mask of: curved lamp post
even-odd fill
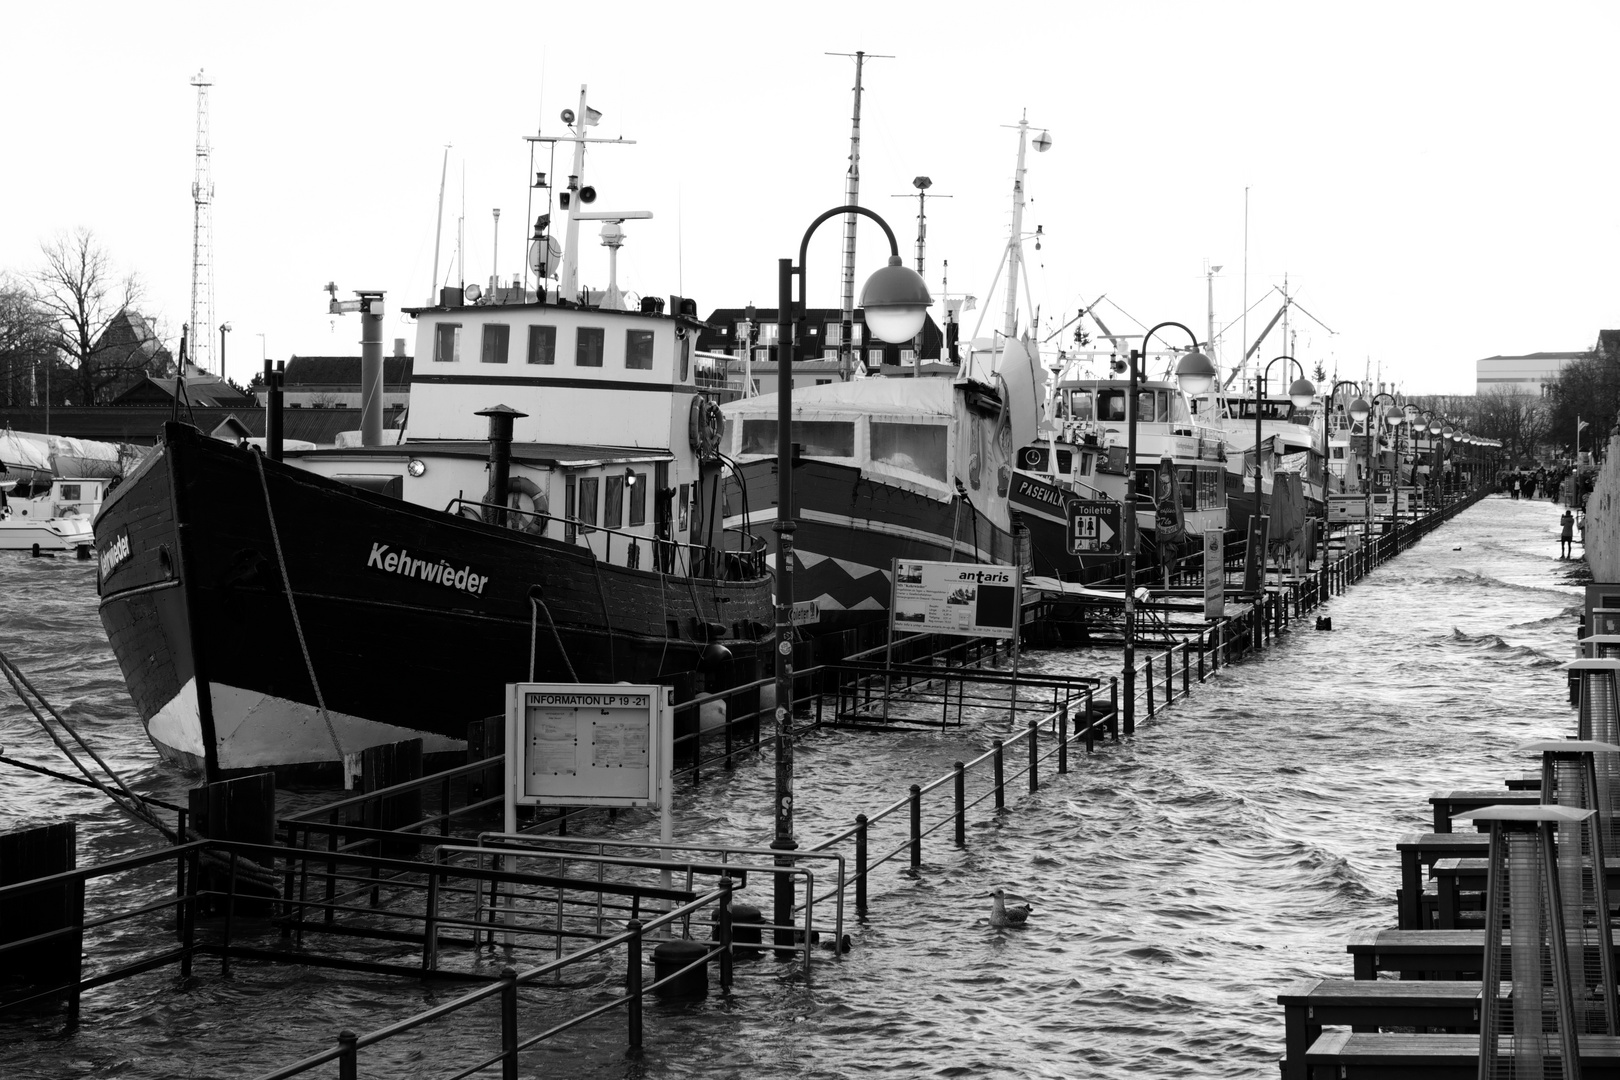
[[[1325,410],[1330,418],[1333,412],[1333,404],[1339,388],[1346,386],[1352,387],[1359,393],[1359,384],[1350,380],[1338,380],[1331,387],[1326,398]],[[1341,470],[1341,494],[1346,484],[1345,473]],[[1348,459],[1343,468],[1348,469]]]
[[[1392,513],[1395,524],[1395,535],[1398,541],[1400,519],[1399,484],[1399,473],[1401,461],[1402,437],[1402,427],[1407,423],[1408,417],[1404,407],[1398,406],[1387,411],[1384,416],[1385,423],[1390,427],[1393,437],[1392,500]]]
[[[1396,399],[1388,392],[1377,392],[1368,405],[1368,422],[1365,426],[1367,442],[1367,466],[1364,514],[1364,542],[1370,537],[1371,507],[1371,495],[1376,474],[1374,430],[1378,422],[1372,418],[1374,413],[1381,417],[1387,411],[1382,407],[1386,400],[1389,407],[1397,405]]]
[[[1195,395],[1207,392],[1213,384],[1217,373],[1210,359],[1199,351],[1196,335],[1183,323],[1168,321],[1154,325],[1144,334],[1142,349],[1129,352],[1129,386],[1127,398],[1127,475],[1123,527],[1124,567],[1124,616],[1125,622],[1124,675],[1125,726],[1127,734],[1134,729],[1135,651],[1134,618],[1134,577],[1136,566],[1137,523],[1136,516],[1137,488],[1136,457],[1139,372],[1150,340],[1162,328],[1175,327],[1184,331],[1193,342],[1191,351],[1177,363],[1176,376],[1184,392]],[[1180,498],[1178,489],[1172,497]]]
[[[1260,514],[1262,509],[1261,418],[1264,390],[1271,366],[1280,361],[1285,360],[1293,363],[1300,376],[1289,386],[1289,395],[1292,403],[1299,408],[1306,408],[1314,398],[1316,388],[1306,377],[1302,365],[1289,354],[1274,357],[1257,376],[1256,383],[1254,456],[1255,460],[1255,515]]]
[[[911,340],[922,329],[932,300],[920,275],[902,264],[895,235],[883,217],[859,205],[844,205],[824,212],[809,225],[801,241],[797,266],[789,259],[779,259],[777,456],[778,486],[776,604],[775,713],[775,778],[774,837],[771,843],[779,865],[791,865],[794,842],[792,792],[793,756],[791,722],[793,703],[793,652],[792,643],[793,575],[792,441],[792,374],[794,309],[793,280],[799,280],[800,304],[804,303],[807,279],[805,273],[808,243],[817,227],[832,217],[856,212],[879,224],[892,248],[888,264],[871,275],[863,289],[861,301],[868,330],[886,342],[899,343]],[[773,918],[776,945],[793,947],[792,925],[793,886],[790,874],[776,874]]]

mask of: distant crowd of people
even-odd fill
[[[1556,463],[1550,466],[1539,466],[1533,469],[1503,470],[1496,475],[1496,487],[1498,491],[1508,493],[1513,499],[1539,497],[1557,501],[1562,497],[1570,505],[1583,510],[1596,475],[1590,470],[1578,470],[1569,463]]]

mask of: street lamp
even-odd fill
[[[1299,378],[1289,386],[1289,394],[1292,404],[1302,409],[1310,405],[1315,396],[1315,387],[1305,376],[1303,366],[1294,358],[1287,354],[1274,357],[1256,377],[1254,462],[1255,466],[1254,484],[1255,502],[1253,514],[1259,516],[1263,508],[1261,451],[1262,429],[1262,405],[1264,398],[1264,388],[1272,365],[1281,360],[1292,362],[1299,373]]]
[[[1363,543],[1367,540],[1370,514],[1370,489],[1371,457],[1370,421],[1371,407],[1365,399],[1359,396],[1349,403],[1346,410],[1353,424],[1361,423],[1368,434],[1367,460],[1363,463],[1363,473],[1361,479],[1364,495]]]
[[[1392,500],[1392,514],[1395,524],[1395,535],[1398,541],[1400,520],[1399,483],[1401,460],[1402,427],[1408,420],[1408,415],[1404,408],[1397,407],[1386,412],[1384,419],[1391,429],[1393,437]]]
[[[1378,422],[1370,417],[1375,410],[1381,417],[1386,410],[1379,408],[1387,398],[1388,407],[1398,404],[1392,394],[1385,392],[1377,392],[1368,407],[1369,421],[1366,425],[1367,451],[1367,464],[1364,527],[1364,540],[1370,536],[1371,507],[1371,495],[1376,474],[1374,430]]]
[[[794,308],[793,280],[798,277],[801,304],[805,301],[807,249],[813,232],[822,223],[835,216],[854,213],[873,219],[884,232],[892,249],[888,264],[866,280],[861,299],[868,331],[885,341],[899,344],[916,336],[924,325],[931,298],[921,276],[902,264],[895,235],[883,217],[859,205],[844,205],[824,212],[809,225],[800,243],[797,266],[790,259],[780,259],[777,341],[778,379],[777,435],[778,513],[774,530],[778,534],[775,637],[775,825],[772,846],[779,866],[790,867],[796,844],[793,834],[792,773],[793,648],[792,643],[793,576],[792,449],[792,375]],[[774,885],[775,945],[792,948],[793,883],[790,874],[778,873]]]
[[[1126,484],[1123,531],[1124,561],[1124,588],[1123,605],[1125,625],[1124,664],[1124,694],[1127,732],[1134,725],[1134,696],[1135,686],[1134,581],[1137,539],[1137,398],[1141,364],[1146,358],[1148,344],[1156,332],[1167,327],[1177,327],[1186,333],[1193,343],[1191,351],[1177,363],[1176,376],[1183,391],[1191,395],[1209,392],[1217,373],[1210,359],[1199,351],[1196,336],[1186,325],[1168,320],[1155,325],[1143,336],[1142,349],[1129,351],[1129,375],[1126,422],[1127,426]],[[1171,497],[1180,498],[1177,490]]]
[[[226,378],[225,358],[226,356],[226,335],[233,327],[227,322],[221,324],[219,328],[220,338],[220,353],[219,376],[223,382]]]

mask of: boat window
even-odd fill
[[[622,475],[610,475],[605,478],[604,493],[604,510],[603,525],[607,528],[621,528],[623,523],[624,497],[624,479]]]
[[[871,425],[871,455],[874,462],[925,475],[943,483],[947,477],[947,440],[945,426],[936,424],[911,424],[873,421]],[[850,451],[842,456],[853,456],[852,444]]]
[[[461,328],[460,324],[446,323],[438,323],[434,329],[435,340],[434,347],[434,362],[457,362],[459,358],[459,347]]]
[[[809,456],[853,458],[854,454],[854,421],[794,421],[791,430],[791,440],[802,445],[802,454]],[[744,419],[742,444],[739,453],[773,455],[777,453],[778,426],[775,420],[763,419]]]
[[[80,500],[80,485],[76,484],[63,484],[60,488],[60,500],[64,502],[76,502]]]
[[[1124,422],[1126,418],[1126,392],[1122,390],[1101,390],[1098,395],[1098,419],[1105,422]]]
[[[652,331],[631,329],[626,332],[625,365],[627,369],[651,370],[653,366],[653,351],[654,335]]]
[[[595,530],[590,527],[596,525],[599,487],[599,477],[581,477],[578,482],[578,510],[576,516],[582,531],[587,534]]]
[[[576,529],[575,520],[577,504],[576,491],[576,477],[570,474],[565,476],[564,539],[566,543],[574,543],[576,539]]]
[[[802,445],[802,453],[809,456],[850,458],[854,456],[854,423],[850,421],[795,421],[791,427],[791,441]]]
[[[1195,475],[1195,470],[1191,467],[1184,467],[1178,470],[1178,484],[1181,505],[1184,510],[1196,510],[1200,506],[1197,500],[1198,492]]]
[[[482,329],[481,363],[507,364],[510,328],[508,324],[486,324]]]
[[[403,475],[350,475],[338,474],[335,478],[355,487],[394,498],[403,498]]]
[[[577,329],[575,365],[585,367],[602,367],[605,335],[605,329],[598,327],[581,327]]]
[[[778,448],[777,443],[778,426],[775,420],[763,419],[744,419],[742,426],[742,444],[738,453],[747,454],[775,454]]]
[[[1150,467],[1142,468],[1135,469],[1135,477],[1136,491],[1139,498],[1151,500],[1155,498],[1156,490],[1157,468]]]
[[[691,357],[693,345],[691,334],[678,335],[680,351],[680,367],[679,380],[684,383],[690,379]]]
[[[1090,421],[1094,419],[1093,404],[1093,394],[1088,390],[1067,391],[1066,398],[1067,418],[1077,421]]]
[[[646,521],[646,508],[647,474],[643,472],[634,472],[635,482],[630,489],[628,520],[628,526],[643,526]]]
[[[1059,449],[1056,455],[1057,467],[1055,471],[1060,475],[1070,475],[1073,460],[1073,454],[1070,450]]]
[[[1094,461],[1094,455],[1090,452],[1082,452],[1079,456],[1079,466],[1076,475],[1084,477],[1093,475]]]
[[[528,338],[527,359],[528,364],[552,365],[555,363],[556,337],[556,326],[530,326]]]
[[[1142,391],[1138,392],[1137,419],[1139,423],[1164,422],[1168,420],[1166,405],[1166,394],[1162,391]]]

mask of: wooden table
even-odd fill
[[[1323,1025],[1349,1025],[1360,1031],[1386,1026],[1478,1030],[1481,986],[1478,981],[1426,981],[1302,979],[1277,996],[1285,1015],[1285,1056],[1282,1073],[1285,1080],[1307,1080],[1307,1050],[1321,1036]]]
[[[1364,1077],[1379,1080],[1477,1080],[1479,1069],[1479,1035],[1363,1033],[1336,1030],[1323,1033],[1306,1052],[1307,1076],[1351,1080]],[[1620,1037],[1603,1035],[1583,1035],[1579,1037],[1581,1076],[1586,1080],[1620,1080]]]
[[[1483,967],[1485,930],[1414,930],[1387,929],[1353,934],[1346,947],[1353,960],[1354,977],[1359,980],[1376,979],[1380,972],[1393,972],[1413,979],[1438,978],[1443,979],[1478,978]],[[1504,952],[1503,971],[1510,970],[1506,934],[1498,933]],[[1620,948],[1616,948],[1617,959],[1620,963]],[[1613,931],[1610,948],[1614,948]]]
[[[1434,833],[1452,833],[1452,815],[1492,805],[1537,805],[1540,801],[1539,783],[1538,789],[1531,791],[1498,788],[1476,789],[1461,789],[1434,793],[1428,798],[1432,808]]]
[[[1422,898],[1426,868],[1443,858],[1484,858],[1488,853],[1489,835],[1484,833],[1446,833],[1411,833],[1401,837],[1395,845],[1401,861],[1401,886],[1397,922],[1398,928],[1406,930],[1425,929],[1422,917]]]

